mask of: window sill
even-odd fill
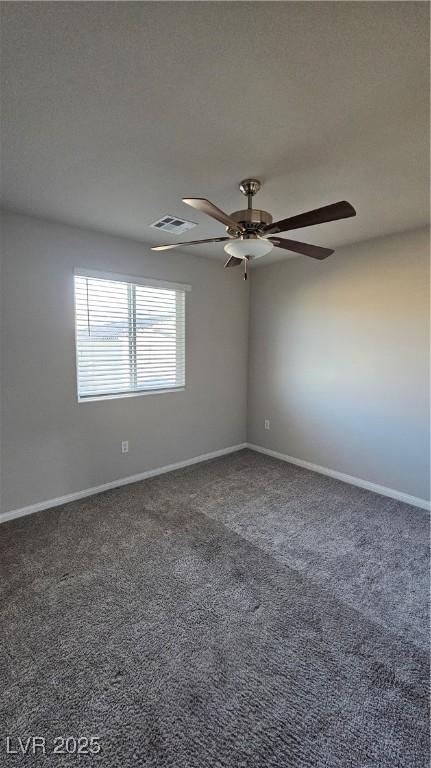
[[[85,397],[78,397],[78,403],[80,404],[88,402],[94,402],[106,400],[112,400],[137,397],[141,396],[156,395],[171,393],[176,393],[185,391],[185,387],[178,387],[174,388],[169,388],[146,390],[102,395],[97,395]]]

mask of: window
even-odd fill
[[[79,401],[90,398],[175,389],[185,387],[185,291],[191,287],[152,280],[146,280],[79,270],[75,275],[75,314],[78,390]]]

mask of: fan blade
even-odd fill
[[[206,199],[194,198],[182,198],[183,202],[200,211],[208,215],[229,227],[234,228],[239,231],[245,231],[239,223],[229,216],[216,206]]]
[[[316,209],[266,225],[264,229],[264,233],[276,233],[305,227],[349,217],[357,215],[355,209],[346,201],[339,201],[339,202]]]
[[[224,267],[227,268],[234,267],[240,265],[242,262],[244,260],[233,256],[231,256],[225,264]]]
[[[268,239],[277,247],[285,249],[293,252],[302,254],[317,259],[322,260],[334,253],[334,250],[305,243],[298,241],[283,238],[273,237],[269,237]]]
[[[229,237],[219,237],[217,238],[205,239],[193,241],[167,244],[156,246],[151,247],[151,250],[158,251],[173,249],[182,246],[209,243],[226,241],[232,239]]]

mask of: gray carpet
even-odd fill
[[[428,574],[429,516],[423,511],[249,451],[242,452],[4,524],[0,528],[1,586],[1,765],[101,765],[111,768],[148,766],[160,768],[424,768],[429,765],[428,720]],[[103,751],[97,756],[55,755],[51,752],[55,736],[99,736]],[[45,736],[47,755],[36,758],[5,756],[5,737]]]

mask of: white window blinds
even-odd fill
[[[147,281],[137,282],[118,276],[99,276],[95,273],[80,272],[75,274],[75,309],[78,391],[79,399],[102,396],[180,388],[185,385],[185,291],[190,287]]]

